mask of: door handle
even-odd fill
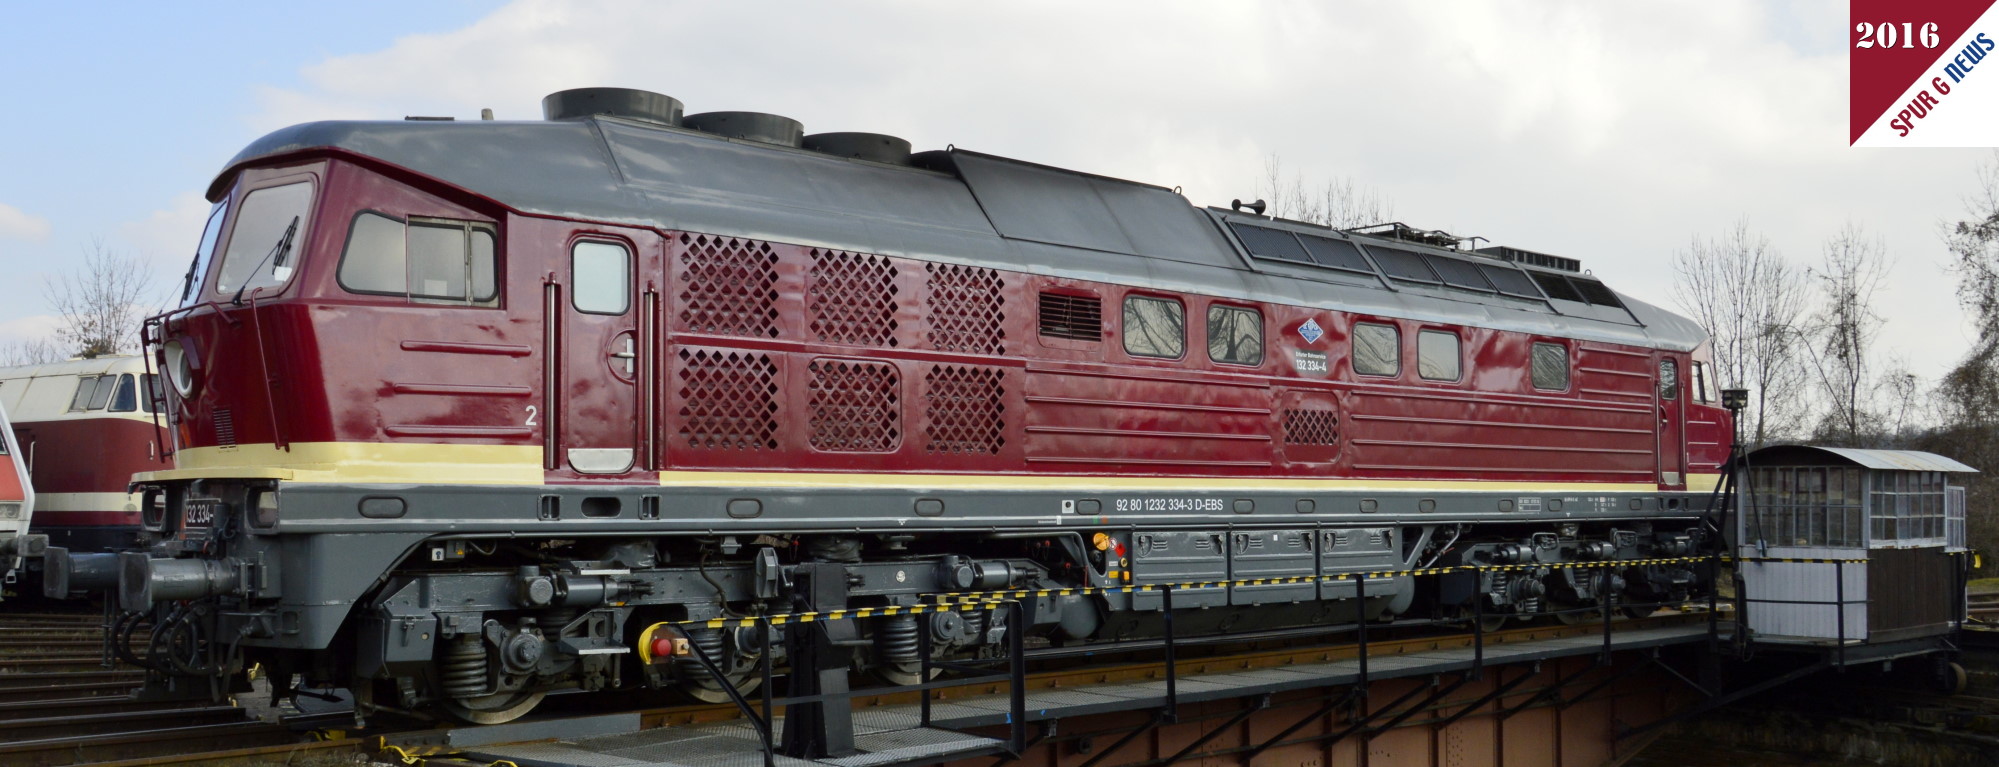
[[[622,359],[624,362],[625,374],[632,374],[634,371],[634,361],[636,357],[634,340],[627,336],[624,340],[624,350],[610,353],[610,357]]]

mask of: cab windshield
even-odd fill
[[[221,232],[223,222],[226,217],[229,202],[226,198],[214,205],[204,229],[194,258],[185,276],[180,304],[184,307],[192,304],[200,294],[199,287],[208,267]]]
[[[309,217],[313,189],[310,181],[300,182],[252,190],[244,199],[235,216],[236,221],[220,266],[214,292],[220,295],[239,298],[247,291],[283,285],[288,281],[296,265]]]

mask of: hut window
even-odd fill
[[[1872,545],[1877,548],[1937,546],[1946,544],[1947,530],[1946,495],[1944,474],[1939,472],[1895,471],[1874,471],[1871,475],[1870,486]]]
[[[1744,518],[1746,538],[1773,546],[1796,547],[1862,547],[1865,543],[1862,509],[1862,474],[1859,469],[1840,467],[1756,467],[1752,475],[1751,498]]]

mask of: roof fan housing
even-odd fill
[[[550,94],[543,99],[542,105],[545,119],[553,121],[583,119],[595,116],[606,115],[671,126],[681,126],[684,105],[679,100],[662,94],[635,89],[604,87],[594,87],[563,90]]]
[[[703,113],[685,116],[680,123],[682,127],[726,137],[798,148],[802,145],[803,135],[802,123],[793,119],[768,113],[725,111]]]

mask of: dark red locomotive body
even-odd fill
[[[230,675],[250,663],[482,722],[519,715],[550,689],[616,687],[621,673],[715,697],[717,677],[645,654],[641,625],[795,610],[794,574],[841,572],[847,591],[813,596],[859,606],[898,606],[965,589],[1206,583],[1176,596],[1187,632],[1365,620],[1417,611],[1536,618],[1552,606],[1682,598],[1706,586],[1679,558],[1710,541],[1703,519],[1730,433],[1700,358],[1705,335],[1685,319],[1616,293],[1565,259],[1507,249],[1471,252],[1399,226],[1374,237],[1190,204],[1173,191],[958,150],[910,155],[905,142],[866,133],[807,136],[787,119],[738,112],[680,117],[678,102],[651,94],[591,89],[552,96],[546,123],[311,123],[275,133],[248,147],[210,187],[215,206],[179,309],[149,320],[146,333],[168,382],[175,468],[136,476],[158,544],[120,562],[120,603],[181,642],[229,650],[177,673]],[[1163,605],[1156,594],[1095,591],[1051,597],[1022,631],[1088,642],[1158,631]],[[989,651],[1009,627],[896,616],[867,624],[874,668],[910,675],[922,630],[943,654]],[[710,625],[684,635],[742,685],[762,640]],[[1383,571],[1471,564],[1445,587]],[[1621,575],[1585,578],[1560,563],[1632,560]],[[1325,583],[1235,584],[1255,573],[1324,576]],[[563,648],[523,667],[523,646]]]

